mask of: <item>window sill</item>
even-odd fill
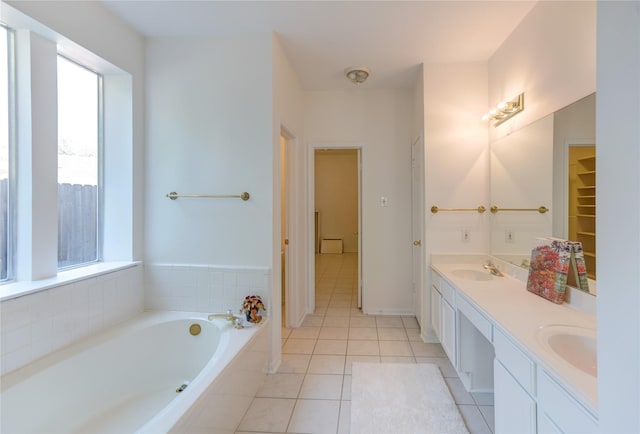
[[[59,272],[55,277],[34,281],[25,281],[9,282],[0,286],[0,302],[9,300],[37,292],[91,278],[136,266],[142,263],[141,261],[125,261],[121,262],[103,262],[92,265]]]

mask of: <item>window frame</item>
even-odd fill
[[[16,229],[17,214],[16,199],[17,195],[16,184],[16,159],[15,159],[17,147],[16,134],[16,113],[17,109],[16,104],[16,53],[15,30],[7,25],[0,23],[1,30],[6,31],[7,39],[7,71],[8,123],[8,180],[7,203],[7,254],[6,275],[6,279],[0,279],[0,285],[15,281],[16,275],[16,252],[17,244]]]
[[[58,273],[79,268],[91,266],[104,261],[103,247],[104,245],[104,150],[105,127],[104,114],[105,109],[104,104],[104,74],[101,73],[77,61],[61,52],[57,52],[57,56],[82,68],[96,75],[97,81],[96,87],[97,93],[97,160],[97,183],[96,216],[97,220],[96,225],[96,259],[89,261],[63,266],[57,266]]]

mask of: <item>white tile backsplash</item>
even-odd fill
[[[246,295],[261,295],[269,312],[270,300],[270,270],[263,267],[250,268],[246,267],[229,267],[210,265],[145,264],[145,308],[152,310],[182,310],[200,312],[225,312],[230,308],[237,314]]]
[[[67,345],[133,317],[144,309],[143,265],[139,265],[39,291],[20,297],[0,302],[1,343],[0,348],[0,374],[14,370]]]

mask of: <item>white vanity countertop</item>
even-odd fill
[[[583,327],[596,330],[596,317],[564,304],[560,305],[553,303],[526,290],[526,284],[509,276],[497,277],[484,281],[471,280],[453,275],[452,271],[458,269],[472,269],[487,273],[480,264],[471,264],[433,263],[432,268],[452,284],[517,343],[528,352],[535,362],[546,370],[564,387],[577,397],[593,414],[597,417],[597,379],[579,370],[543,346],[539,341],[538,332],[541,327],[552,325],[562,325]]]

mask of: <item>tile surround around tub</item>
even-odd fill
[[[143,310],[144,303],[143,265],[137,265],[132,267],[58,286],[0,303],[0,323],[1,333],[0,356],[0,375],[14,370],[59,349],[135,316]]]
[[[267,308],[267,314],[270,310],[270,272],[269,268],[228,267],[205,265],[145,264],[145,308],[149,310],[173,310],[199,312],[224,312],[231,309],[237,314],[246,295],[260,295],[263,299]]]

